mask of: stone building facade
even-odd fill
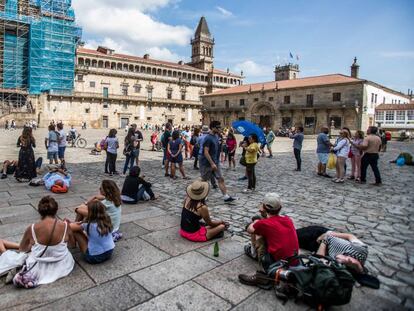
[[[203,104],[204,122],[208,123],[212,120],[219,120],[226,126],[230,126],[233,121],[246,119],[256,123],[263,127],[271,127],[275,129],[303,125],[307,134],[313,134],[318,132],[320,127],[328,125],[337,128],[345,126],[353,130],[363,128],[375,124],[375,107],[384,102],[392,102],[405,104],[410,101],[409,97],[401,93],[382,86],[370,81],[359,79],[358,74],[359,67],[355,59],[351,69],[351,76],[335,74],[302,78],[298,78],[299,70],[298,65],[289,64],[284,66],[276,66],[275,71],[276,77],[275,81],[262,83],[248,84],[214,92],[203,96]]]
[[[154,59],[147,54],[142,57],[120,54],[109,48],[99,47],[95,50],[88,49],[81,47],[77,49],[74,91],[69,94],[43,94],[34,100],[37,108],[35,117],[41,126],[46,126],[52,120],[62,120],[65,124],[79,126],[82,122],[86,122],[88,127],[101,128],[122,128],[131,123],[159,125],[169,122],[185,125],[200,124],[202,120],[201,110],[202,106],[201,96],[225,88],[242,85],[243,76],[231,73],[227,70],[221,70],[215,69],[213,64],[214,40],[209,30],[206,20],[202,17],[191,41],[192,53],[190,63],[179,62],[175,63]]]

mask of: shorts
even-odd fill
[[[199,230],[193,233],[190,233],[185,231],[181,229],[180,230],[179,232],[182,237],[190,241],[197,242],[205,242],[207,241],[207,237],[206,235],[207,233],[207,229],[203,226],[201,226]]]
[[[329,153],[317,153],[320,164],[321,163],[325,165],[326,165],[328,161]]]
[[[211,166],[200,165],[200,172],[202,180],[205,181],[209,182],[213,176],[217,179],[221,179],[223,178],[220,165],[216,163],[217,169],[218,170],[214,171],[212,170]]]
[[[6,172],[7,175],[11,175],[15,173],[16,169],[16,166],[14,165],[10,165],[12,166],[8,166]]]
[[[66,146],[62,147],[58,147],[58,155],[59,159],[64,159],[65,152]]]
[[[56,152],[47,152],[47,159],[52,160],[57,160],[58,154],[58,152],[54,151]]]
[[[86,252],[83,257],[84,257],[84,260],[90,264],[98,264],[103,262],[106,261],[111,258],[113,251],[113,249],[98,255],[91,255],[90,256],[89,251],[87,248]]]

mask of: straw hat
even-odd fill
[[[198,201],[206,198],[209,192],[209,186],[208,182],[198,180],[196,181],[195,181],[187,187],[187,193],[190,198]]]

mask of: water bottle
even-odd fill
[[[219,257],[219,247],[218,242],[215,242],[214,247],[213,256],[215,257]]]

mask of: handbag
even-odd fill
[[[24,265],[21,271],[17,273],[13,279],[13,284],[17,287],[24,288],[28,289],[37,287],[38,285],[38,277],[30,271],[37,265],[38,261],[37,261],[29,268],[28,269],[27,265]],[[57,222],[56,218],[49,238],[47,245],[40,255],[39,258],[43,256],[48,248],[52,240],[54,232],[56,227]]]

